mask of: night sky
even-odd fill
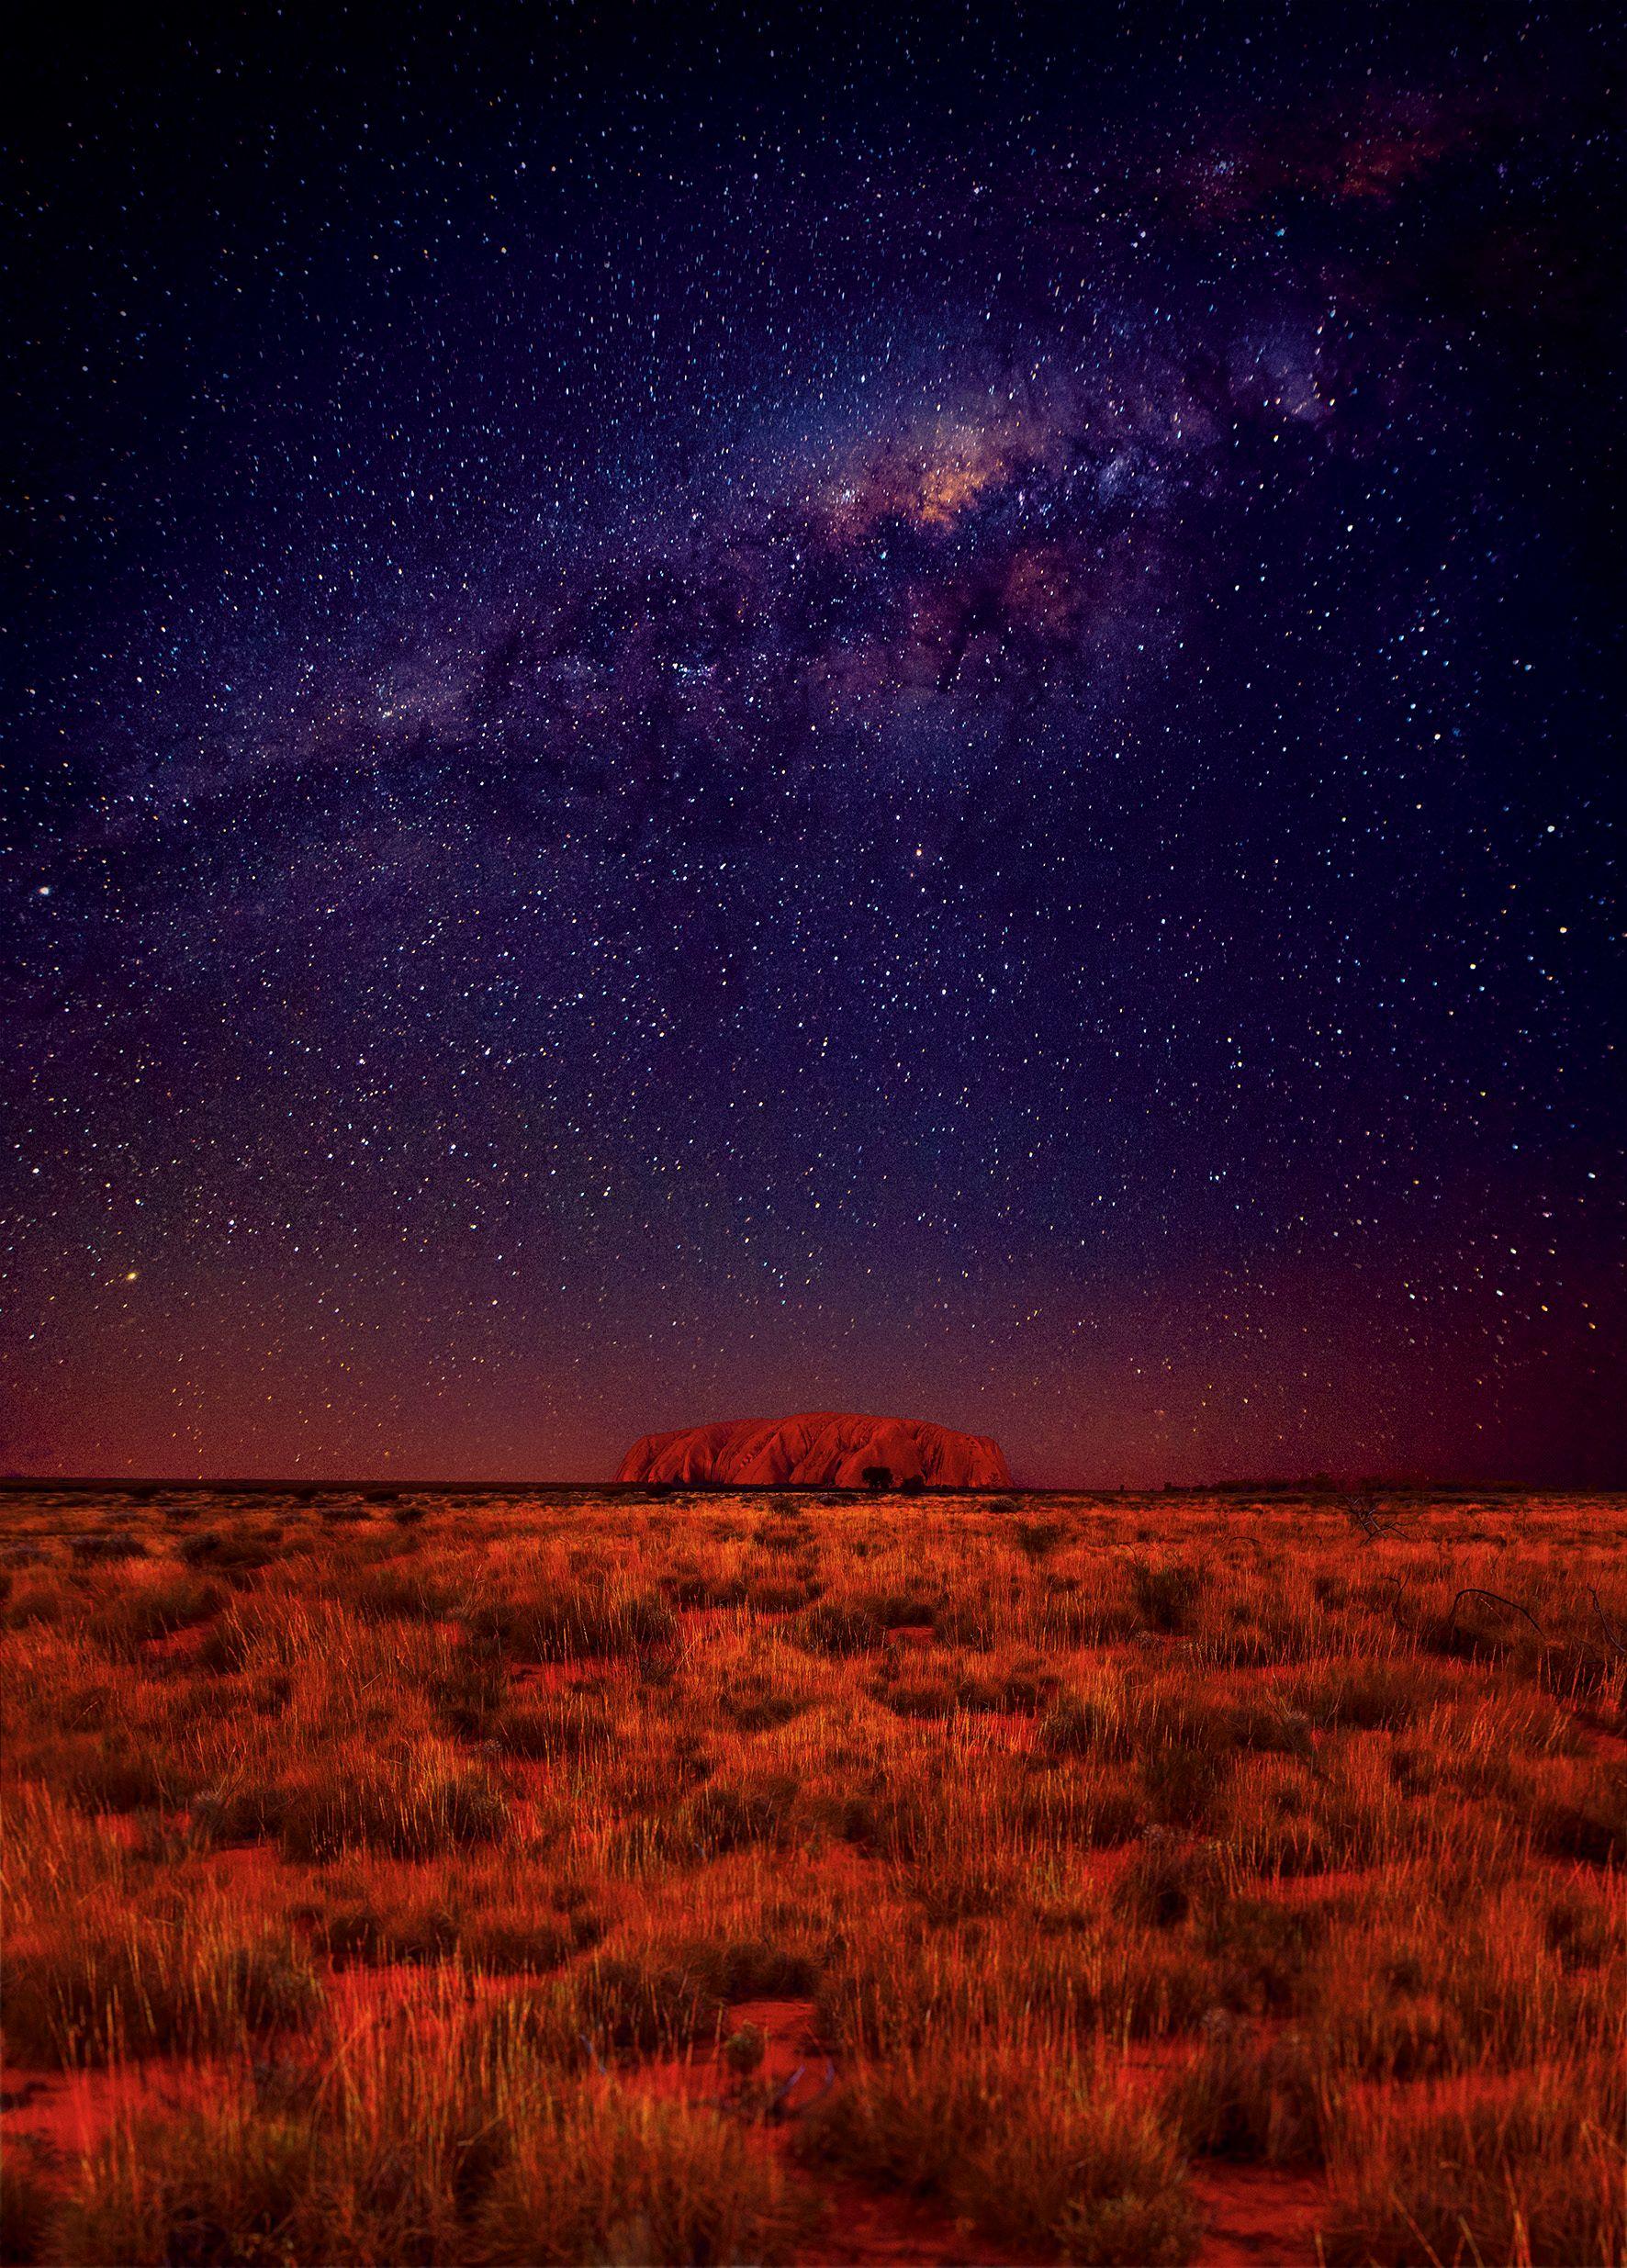
[[[996,1435],[1028,1483],[1139,1484],[1328,1470],[1627,1482],[1622,1372],[1616,460],[1621,118],[1604,9],[1433,6],[799,10],[765,6],[217,12],[208,28],[138,9],[120,31],[62,9],[14,83],[6,335],[16,415],[7,620],[0,1467],[25,1471],[595,1477],[645,1429],[802,1408],[891,1409]]]

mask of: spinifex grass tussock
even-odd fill
[[[654,2101],[597,2076],[567,2074],[533,2027],[495,2014],[484,2017],[431,2003],[406,2006],[396,2022],[361,2021],[332,2043],[328,2069],[313,2084],[297,2072],[228,2076],[215,2106],[114,2130],[86,2162],[60,2207],[50,2250],[62,2262],[198,2263],[309,2260],[383,2262],[774,2262],[784,2257],[809,2211],[798,2213],[780,2169],[718,2113],[679,2101]]]
[[[1627,2254],[1627,2108],[1619,2061],[1588,2069],[1534,2070],[1506,2088],[1461,2089],[1445,2098],[1415,2089],[1363,2104],[1348,2117],[1331,2158],[1332,2198],[1324,2239],[1328,2260],[1347,2268],[1380,2262],[1408,2268],[1476,2268],[1492,2262],[1620,2264]]]
[[[799,2214],[777,2161],[751,2148],[745,2133],[713,2112],[677,2101],[654,2101],[590,2084],[527,2125],[492,2184],[479,2213],[477,2233],[482,2256],[494,2263],[597,2263],[608,2261],[713,2263],[768,2263],[785,2259],[810,2217],[806,2199]]]
[[[1116,2090],[1106,2069],[1072,2053],[1069,2040],[1028,2018],[1017,2018],[1001,2037],[960,2029],[950,2017],[884,2059],[866,2060],[814,2115],[799,2138],[802,2155],[881,2185],[939,2200],[996,2247],[1016,2245],[1059,2260],[1172,2268],[1192,2257],[1198,2222],[1186,2198],[1177,2142],[1149,2107]]]
[[[1165,2109],[1184,2144],[1198,2154],[1285,2166],[1321,2162],[1326,2133],[1335,2115],[1327,2070],[1304,2035],[1296,2030],[1269,2033],[1217,2006],[1203,2018],[1201,2050],[1166,2094]]]
[[[282,1852],[293,1860],[329,1861],[358,1850],[374,1850],[406,1858],[432,1860],[451,1852],[500,1840],[508,1827],[508,1804],[488,1772],[448,1749],[438,1752],[426,1743],[383,1760],[359,1750],[346,1760],[348,1768],[331,1777],[294,1780],[276,1791],[275,1807]]]
[[[243,1918],[233,1903],[219,1898],[170,1910],[154,1900],[122,1913],[109,1904],[88,1912],[70,1937],[65,1931],[37,1949],[17,1951],[6,1962],[4,2021],[7,2049],[24,2062],[70,2065],[165,2053],[186,2057],[238,2046],[248,2037],[307,2022],[322,2004],[318,1977],[308,1947],[289,1930]]]
[[[825,2195],[909,2198],[959,2256],[1178,2262],[1203,2244],[1199,2199],[1228,2180],[1319,2188],[1321,2242],[1335,2262],[1621,2262],[1621,2082],[1627,2053],[1623,1757],[1627,1520],[1590,1500],[1402,1501],[1375,1535],[1326,1499],[853,1500],[834,1495],[492,1501],[310,1488],[274,1500],[162,1492],[95,1504],[14,1493],[0,1533],[6,2052],[48,2107],[17,2146],[18,2246],[61,2261],[427,2262],[842,2257]],[[29,2143],[80,2065],[104,2094],[88,2160]]]

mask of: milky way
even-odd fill
[[[14,171],[14,376],[21,415],[4,932],[11,994],[0,1462],[21,1469],[592,1476],[640,1431],[794,1407],[892,1408],[1001,1438],[1020,1479],[1140,1483],[1326,1469],[1624,1481],[1615,1011],[1622,928],[1612,735],[1618,145],[1603,17],[1369,8],[1354,31],[1307,12],[1139,10],[1093,29],[1045,14],[609,11],[149,30],[39,60]]]

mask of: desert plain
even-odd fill
[[[5,1916],[4,2259],[88,2263],[916,2262],[1288,2263],[1620,2263],[1626,2256],[1627,1510],[1619,1499],[1501,1494],[874,1495],[803,1492],[52,1489],[0,1496]]]

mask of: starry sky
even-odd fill
[[[1624,1483],[1616,599],[1621,125],[1606,11],[1579,6],[663,7],[139,12],[113,31],[65,9],[21,73],[8,183],[12,591],[6,628],[0,1467],[16,1471],[597,1477],[644,1429],[808,1407],[895,1409],[997,1435],[1024,1482],[1132,1486],[1321,1470]]]

